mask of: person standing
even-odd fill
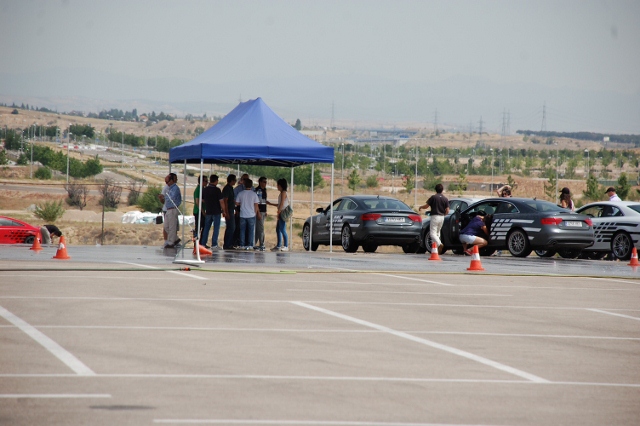
[[[201,189],[200,184],[200,178],[198,178],[198,184],[195,189],[193,194],[194,204],[193,210],[194,222],[196,227],[199,231],[197,235],[194,235],[194,237],[200,238],[204,227],[205,219],[204,207],[202,212],[199,208],[200,198],[200,193]],[[208,180],[207,176],[202,176],[202,188],[206,187],[208,184]]]
[[[504,198],[512,197],[512,188],[511,186],[507,184],[502,186],[496,190],[497,193],[499,197]]]
[[[435,187],[436,194],[432,195],[427,201],[425,205],[419,207],[419,211],[423,209],[430,209],[431,213],[430,218],[430,234],[431,240],[437,244],[439,253],[442,254],[444,246],[441,240],[441,231],[445,216],[449,214],[449,200],[442,194],[443,190],[443,185],[438,183]],[[431,250],[430,246],[428,249]]]
[[[267,215],[267,205],[275,205],[274,203],[270,203],[267,198],[267,190],[266,186],[267,182],[267,178],[263,176],[259,178],[258,185],[255,190],[257,196],[259,201],[259,210],[260,216],[256,217],[255,240],[255,244],[254,249],[261,251],[265,251],[265,242],[264,225]]]
[[[256,218],[260,216],[259,207],[258,209],[259,201],[258,196],[253,190],[253,181],[247,177],[244,181],[245,186],[245,190],[239,193],[236,200],[236,204],[240,207],[240,247],[245,250],[249,250],[253,247]]]
[[[277,245],[270,250],[272,251],[288,251],[288,236],[286,230],[286,222],[281,218],[280,214],[289,204],[287,193],[287,189],[288,185],[286,179],[282,178],[277,181],[277,188],[280,193],[278,199],[277,212],[278,217],[276,227],[277,241]]]
[[[162,206],[162,210],[163,224],[165,219],[166,213],[166,208],[164,203],[166,194],[169,188],[169,176],[168,174],[165,178],[165,185],[162,189],[160,194],[158,196],[159,199],[163,205]],[[163,242],[164,240],[163,247],[166,243],[167,237],[167,233],[163,225]]]
[[[177,234],[179,227],[178,221],[180,212],[179,207],[182,202],[181,193],[177,183],[177,175],[174,173],[169,173],[168,187],[165,197],[161,195],[161,200],[164,200],[164,206],[166,209],[164,224],[164,228],[167,234],[167,239],[163,248],[173,248],[180,244],[180,240]]]
[[[240,210],[237,205],[235,208],[235,214],[234,218],[235,222],[234,242],[233,245],[236,246],[240,246]],[[248,174],[244,173],[246,174],[241,175],[240,179],[237,185],[234,189],[234,196],[236,200],[241,192],[243,192],[245,188],[244,181],[249,178]]]
[[[225,219],[226,227],[224,236],[223,249],[228,250],[233,249],[234,244],[235,222],[235,195],[233,186],[236,182],[236,176],[230,173],[227,177],[227,183],[222,190],[223,198],[223,212]]]
[[[204,226],[200,240],[200,244],[212,250],[219,250],[218,242],[221,219],[221,216],[224,210],[224,198],[221,190],[217,187],[218,181],[218,176],[214,174],[210,176],[209,183],[203,190],[203,205],[205,209],[205,217]],[[206,244],[212,224],[214,229],[210,247]]]
[[[573,212],[575,209],[574,204],[571,198],[571,194],[569,189],[568,187],[564,187],[561,191],[560,198],[560,206]]]
[[[609,197],[609,201],[622,201],[616,193],[616,191],[614,187],[609,187],[606,191],[606,193]]]

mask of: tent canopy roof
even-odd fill
[[[170,163],[184,162],[193,163],[222,164],[239,164],[294,167],[305,164],[334,162],[334,148],[325,146],[306,137],[274,113],[260,97],[240,104],[215,125],[194,139],[170,150]]]

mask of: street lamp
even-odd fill
[[[341,179],[341,196],[343,195],[344,181],[344,143],[341,143],[342,155],[342,160]]]
[[[33,177],[33,139],[35,139],[35,136],[37,123],[34,123],[34,137],[31,141],[30,156],[30,179],[34,178]]]
[[[493,194],[493,190],[494,174],[494,151],[492,147],[490,150],[492,159],[491,162],[491,178],[490,195]]]
[[[586,148],[584,152],[587,154],[586,171],[586,175],[585,177],[589,178],[589,169],[590,171],[589,164],[589,159],[590,161],[589,154],[589,150],[587,149]]]
[[[67,154],[67,180],[66,178],[67,184],[69,184],[69,152],[70,148],[71,140],[72,133],[69,131],[68,135]]]
[[[556,178],[555,187],[555,196],[556,204],[560,203],[559,202],[558,197],[559,197],[558,186],[558,179],[559,175],[558,171],[559,153],[559,147],[557,142],[555,142],[556,148]]]

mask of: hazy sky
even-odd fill
[[[535,99],[520,113],[517,105],[523,105],[534,87],[565,93],[604,93],[634,102],[640,98],[640,1],[399,1],[204,1],[66,0],[62,1],[0,0],[0,77],[0,95],[75,96],[109,99],[147,99],[170,102],[214,102],[233,105],[241,95],[243,100],[262,96],[268,104],[309,115],[330,116],[332,100],[336,103],[337,116],[343,119],[379,119],[386,113],[394,120],[431,119],[437,107],[444,122],[477,120],[483,112],[449,104],[445,94],[437,94],[438,102],[429,102],[429,89],[458,78],[498,85],[505,92],[493,103],[513,109],[514,119],[542,109],[542,101]],[[403,97],[413,106],[421,98],[425,104],[420,114],[402,113]],[[364,86],[349,94],[350,85],[366,85],[371,94],[362,105],[350,97],[363,97]],[[559,115],[572,115],[570,103],[557,110]],[[482,104],[480,94],[468,93],[473,103]],[[484,113],[494,118],[502,112],[502,107]],[[580,112],[583,122],[591,121],[588,112]],[[412,102],[412,85],[421,93]],[[527,93],[515,93],[522,87],[529,87]],[[625,122],[640,117],[634,112]],[[618,125],[614,114],[609,125]]]

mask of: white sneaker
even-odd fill
[[[283,247],[282,247],[280,251],[289,251],[289,248],[285,246]]]

